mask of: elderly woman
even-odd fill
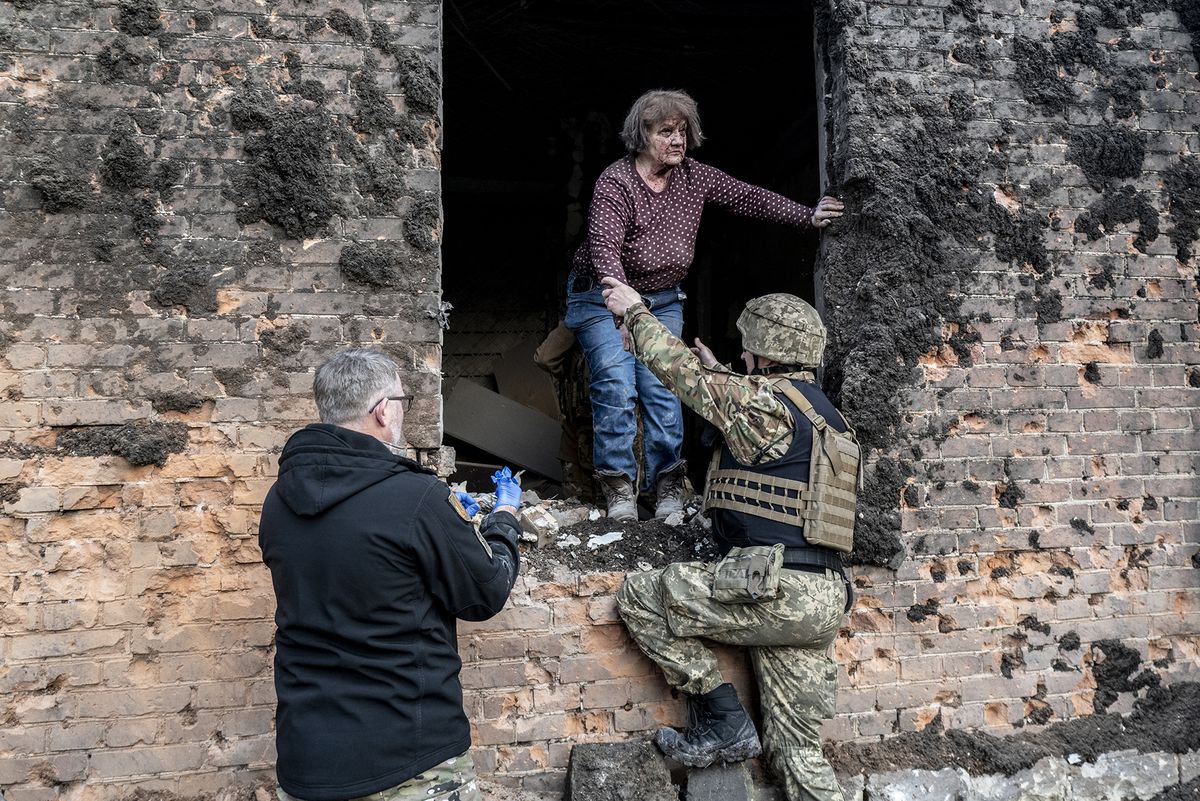
[[[575,255],[568,283],[566,325],[574,332],[585,353],[591,374],[590,397],[593,412],[594,444],[593,461],[610,517],[621,520],[637,520],[635,483],[638,471],[633,448],[636,427],[636,404],[642,407],[645,467],[642,489],[656,492],[655,518],[663,518],[682,508],[686,466],[681,456],[683,429],[680,402],[622,346],[622,334],[605,306],[600,279],[611,276],[639,291],[651,312],[677,337],[683,329],[681,282],[691,265],[702,210],[710,203],[745,217],[796,226],[822,228],[841,215],[842,202],[823,196],[814,209],[739,180],[686,156],[687,149],[701,146],[703,136],[695,101],[683,91],[654,90],[643,94],[631,107],[620,134],[629,154],[606,169],[597,181],[590,210],[587,237]]]

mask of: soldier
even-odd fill
[[[620,614],[639,647],[662,668],[669,683],[687,695],[688,723],[686,729],[660,728],[654,739],[665,754],[683,764],[698,767],[756,757],[762,749],[753,724],[731,685],[723,681],[714,654],[699,638],[750,647],[760,691],[766,754],[783,781],[788,799],[843,799],[840,787],[820,748],[819,725],[834,714],[838,670],[828,652],[851,596],[838,550],[849,550],[858,480],[858,449],[844,420],[819,388],[810,369],[821,362],[827,334],[814,308],[792,295],[774,294],[750,301],[738,321],[747,375],[738,375],[721,365],[699,339],[691,350],[648,311],[635,290],[613,279],[606,279],[606,306],[621,319],[628,348],[681,400],[718,429],[724,441],[714,455],[706,490],[706,506],[724,559],[719,563],[680,563],[628,576],[617,597]]]

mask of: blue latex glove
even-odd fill
[[[473,517],[479,512],[480,508],[477,502],[473,499],[471,495],[463,491],[456,491],[454,493],[468,514]]]
[[[507,505],[519,509],[521,505],[521,490],[519,477],[514,475],[509,467],[505,467],[497,471],[491,476],[496,488],[496,506]]]

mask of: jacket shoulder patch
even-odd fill
[[[447,501],[461,519],[468,523],[472,522],[472,516],[470,515],[454,493],[452,492],[447,497]]]

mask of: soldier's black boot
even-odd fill
[[[672,728],[660,728],[655,736],[655,742],[665,755],[686,766],[701,768],[716,762],[737,762],[757,756],[761,753],[761,744],[751,719],[739,700],[732,685],[725,683],[709,693],[702,695],[688,696],[688,726],[682,732]]]

